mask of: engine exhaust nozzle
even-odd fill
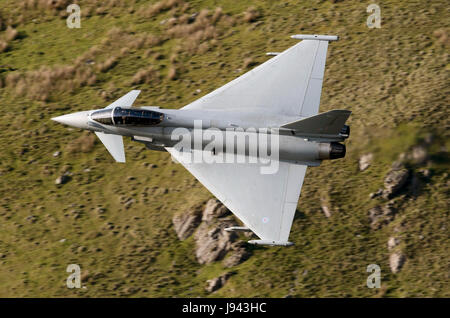
[[[320,143],[319,146],[319,159],[322,160],[330,159],[331,160],[345,157],[346,152],[346,148],[345,145],[337,142],[333,142],[329,143]]]

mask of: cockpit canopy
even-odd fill
[[[164,118],[164,114],[155,111],[139,109],[134,109],[128,108],[124,109],[120,107],[116,107],[112,109],[105,109],[93,112],[91,115],[91,119],[102,124],[106,125],[125,126],[123,125],[146,126],[156,125],[161,123]]]

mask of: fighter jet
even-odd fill
[[[307,167],[320,165],[323,160],[343,158],[347,150],[343,143],[350,133],[350,127],[344,124],[352,112],[345,110],[334,110],[318,114],[328,46],[329,42],[338,40],[338,36],[326,35],[292,35],[293,39],[303,40],[281,53],[271,52],[269,60],[212,92],[179,109],[164,109],[153,106],[131,107],[140,91],[133,90],[103,109],[83,111],[52,118],[59,123],[95,132],[116,162],[125,162],[123,135],[142,143],[151,150],[167,151],[191,173],[235,215],[241,220],[244,226],[229,227],[227,231],[251,231],[260,239],[248,241],[252,245],[288,246],[293,244],[288,240]],[[211,144],[221,133],[245,140],[239,145]],[[209,160],[186,160],[186,155],[209,154]],[[224,155],[236,155],[237,160],[214,160],[215,156],[223,159]],[[272,171],[263,172],[262,168],[268,167],[268,160],[276,164]]]

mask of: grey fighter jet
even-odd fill
[[[346,149],[342,142],[349,137],[350,129],[345,123],[351,112],[346,110],[335,110],[318,114],[328,45],[330,41],[338,41],[338,36],[320,35],[295,35],[291,37],[302,41],[281,53],[271,52],[271,59],[214,91],[179,109],[163,109],[153,106],[131,107],[140,91],[133,90],[105,108],[74,113],[52,118],[56,121],[71,126],[95,132],[112,156],[118,162],[125,162],[123,135],[142,143],[152,150],[167,151],[190,172],[241,220],[245,226],[227,228],[228,231],[251,231],[261,239],[248,241],[252,244],[288,246],[293,244],[288,240],[307,166],[319,166],[322,160],[341,158],[345,156]],[[232,136],[233,141],[245,135],[241,144],[213,143],[221,133]],[[208,153],[213,160],[186,160],[185,154],[202,155]],[[239,160],[214,160],[215,157],[223,157],[234,153]],[[268,173],[261,169],[268,166],[268,160],[277,167]],[[191,141],[182,143],[186,138]]]

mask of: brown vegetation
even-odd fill
[[[107,33],[107,37],[102,41],[102,45],[111,48],[119,48],[139,49],[147,47],[152,47],[161,43],[163,41],[160,37],[150,34],[133,34],[127,31],[120,28],[114,27]]]
[[[244,13],[243,20],[248,23],[250,23],[254,22],[259,18],[261,17],[261,14],[259,10],[254,7],[249,7]]]
[[[139,11],[139,14],[147,18],[156,16],[158,14],[164,11],[167,11],[175,7],[179,7],[185,4],[184,1],[180,0],[163,0],[147,7],[143,8]]]
[[[13,89],[16,94],[41,101],[48,101],[53,91],[62,91],[71,92],[80,87],[87,85],[93,85],[96,81],[96,77],[92,70],[87,66],[82,64],[75,66],[59,66],[53,67],[43,66],[37,70],[22,73],[14,72],[10,73],[6,76],[5,83],[6,87]]]
[[[448,35],[446,30],[442,28],[443,29],[438,29],[433,32],[434,37],[436,37],[438,42],[442,45],[445,46],[449,46],[450,44],[450,39]]]
[[[212,39],[217,39],[219,32],[216,26],[222,20],[227,21],[227,23],[233,23],[232,18],[223,14],[222,8],[216,8],[215,12],[212,12],[206,9],[202,10],[197,14],[192,15],[184,14],[177,18],[173,17],[167,24],[168,28],[167,33],[170,38],[181,38],[184,40],[182,45],[184,50],[191,54],[198,53],[203,53],[209,50],[210,46],[207,42]]]
[[[256,65],[258,63],[256,62],[250,57],[246,58],[245,58],[243,62],[243,67],[244,69],[251,68],[251,67]]]
[[[28,10],[33,9],[38,9],[57,10],[61,10],[65,9],[68,5],[72,3],[72,1],[68,0],[26,0],[20,2],[21,7]]]
[[[5,86],[18,95],[41,101],[48,101],[53,93],[62,91],[72,93],[78,88],[96,83],[97,79],[95,71],[106,72],[115,67],[118,63],[120,58],[131,50],[135,50],[158,45],[162,40],[161,38],[150,34],[134,34],[119,28],[113,28],[108,32],[106,37],[99,46],[95,46],[74,60],[74,65],[52,66],[43,66],[37,70],[24,72],[12,72],[7,75],[5,79]],[[137,72],[132,80],[133,84],[147,83],[159,79],[158,72],[151,67]],[[118,51],[118,55],[112,56],[101,62],[94,67],[91,65],[103,52]],[[9,27],[6,38],[13,39],[17,37],[17,31]],[[8,41],[0,40],[0,53],[9,49]]]
[[[177,69],[175,67],[171,67],[169,70],[168,75],[168,79],[172,80],[176,80],[178,77]]]
[[[5,32],[5,40],[7,41],[11,41],[17,39],[19,34],[18,31],[10,26],[8,26]]]
[[[84,153],[92,151],[93,148],[96,140],[96,136],[91,133],[84,133],[84,134],[76,139],[75,139],[68,144],[67,143],[66,149],[68,153],[73,153],[84,152]]]
[[[3,52],[7,51],[9,48],[9,46],[8,42],[5,41],[0,39],[0,53]]]
[[[98,65],[98,70],[102,72],[106,72],[108,71],[117,65],[118,61],[118,58],[114,56],[107,59],[107,60],[99,64]]]
[[[133,85],[145,83],[149,83],[153,81],[159,81],[159,72],[156,70],[151,66],[150,66],[146,69],[142,69],[137,72],[133,77],[132,82]]]

